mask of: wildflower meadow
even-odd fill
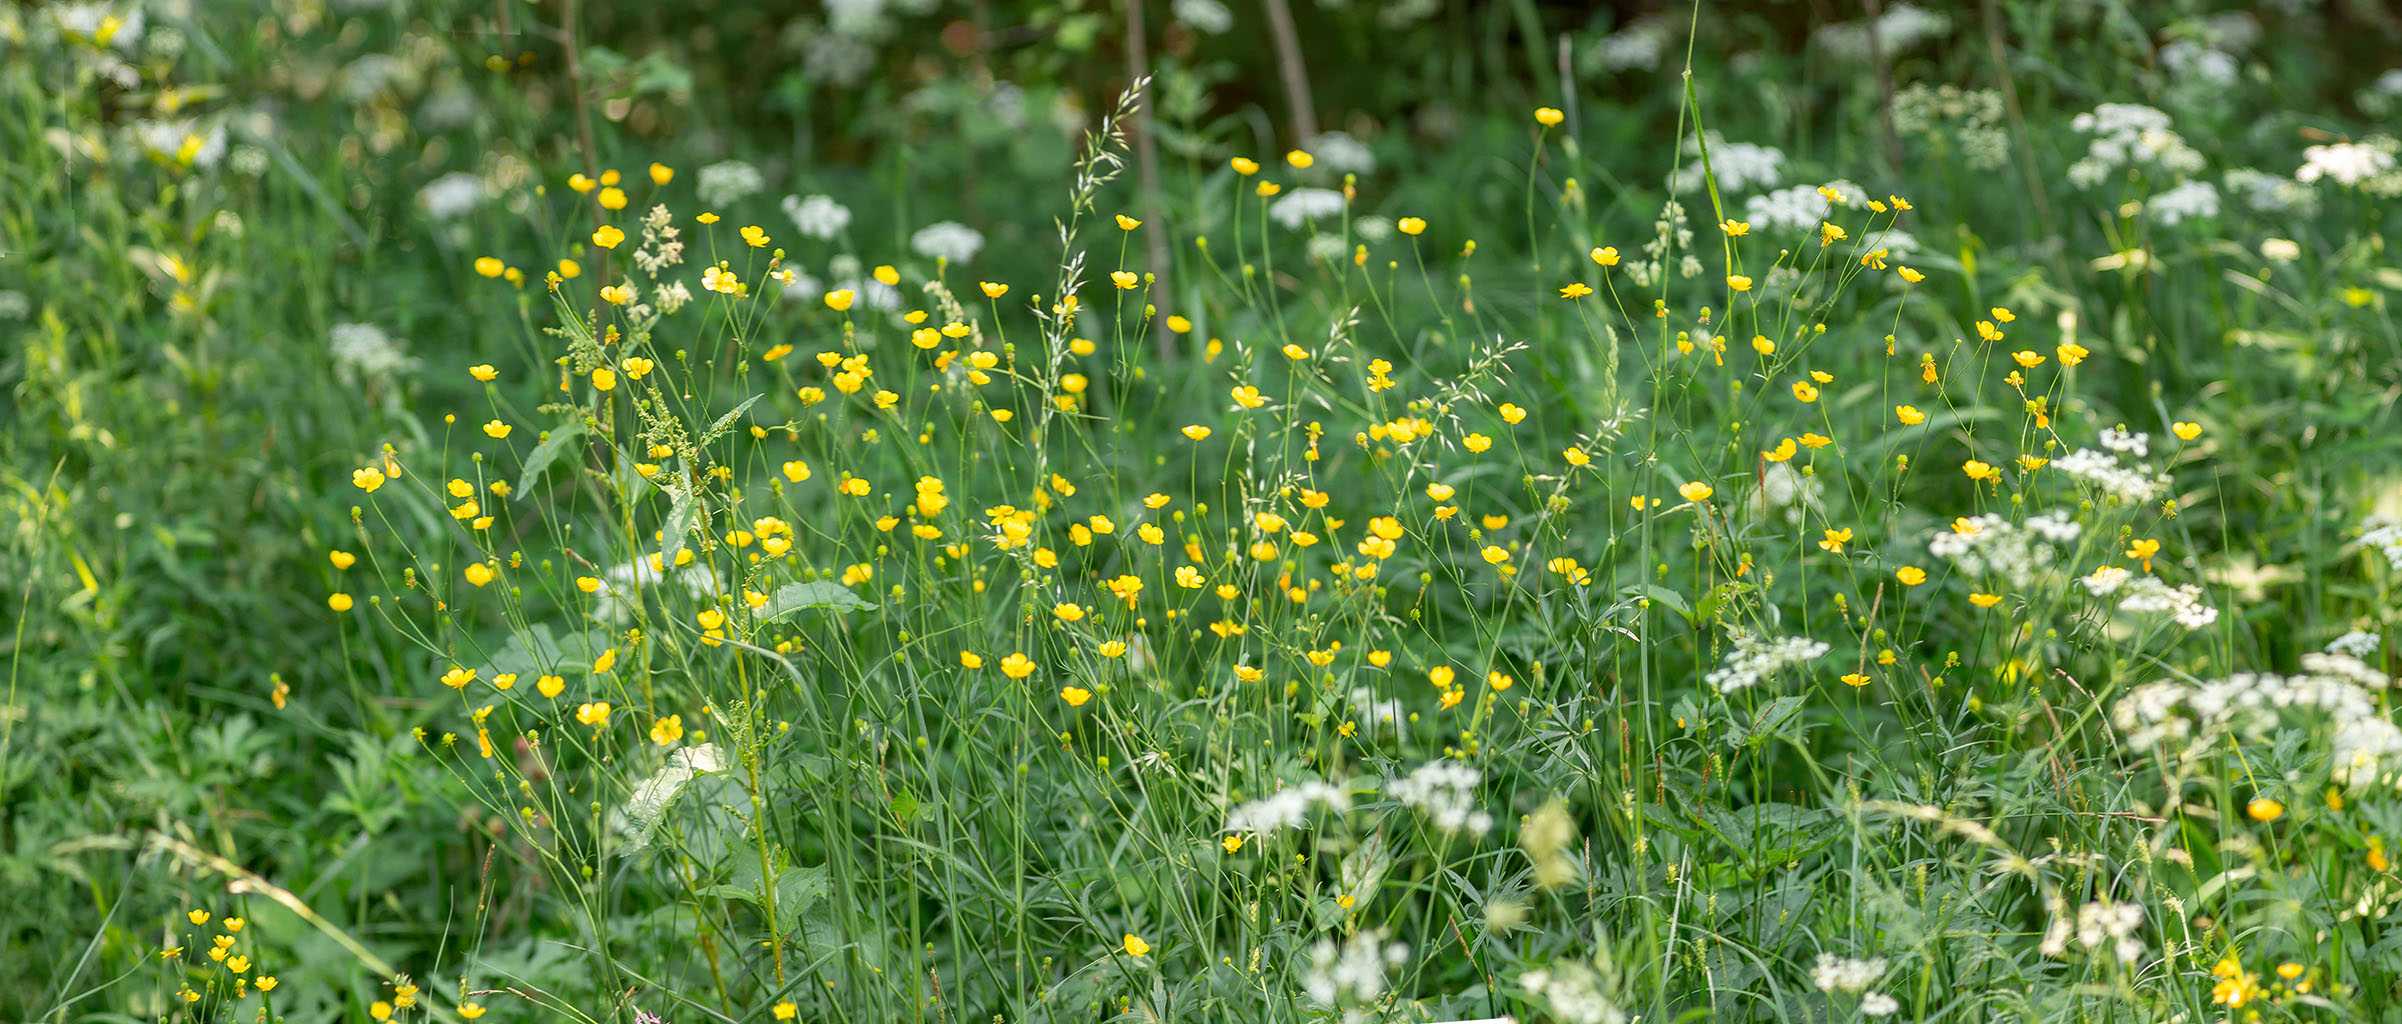
[[[2402,212],[2402,18],[2350,0],[1574,4],[1308,0],[20,0],[0,14],[0,589],[0,1020],[33,1022],[508,1021],[864,1024],[2402,1021],[2402,329],[2402,265],[2385,232]]]

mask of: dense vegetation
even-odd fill
[[[9,664],[0,753],[0,1020],[1397,1021],[2401,1019],[2401,740],[2388,699],[2402,624],[2402,272],[2383,231],[2402,198],[2396,20],[2375,5],[2294,1],[2269,9],[2014,0],[1955,11],[1899,4],[1846,20],[1801,3],[1590,12],[1530,4],[1154,3],[189,3],[122,0],[0,7],[0,595]]]

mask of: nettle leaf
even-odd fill
[[[534,486],[549,467],[568,451],[569,447],[584,434],[584,424],[578,420],[563,425],[549,432],[526,458],[515,493],[519,495],[531,494]]]
[[[839,612],[859,610],[873,611],[879,606],[861,598],[845,587],[830,581],[787,584],[776,591],[758,616],[761,622],[773,621],[803,609],[824,608]]]

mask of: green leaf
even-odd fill
[[[1842,832],[1842,821],[1830,811],[1781,803],[1767,802],[1733,809],[1703,804],[1695,810],[1695,818],[1705,829],[1741,854],[1764,865],[1794,861],[1828,844]]]
[[[701,437],[699,444],[704,447],[718,438],[750,407],[764,397],[763,394],[753,396],[739,404],[736,408],[720,417]]]
[[[1748,715],[1736,709],[1726,739],[1730,746],[1741,746],[1747,742],[1778,737],[1785,732],[1786,727],[1794,723],[1804,702],[1803,698],[1795,696],[1782,696],[1774,699],[1767,705]]]
[[[1636,584],[1626,588],[1622,593],[1651,599],[1664,605],[1689,619],[1695,618],[1695,612],[1682,596],[1671,590],[1654,584]]]
[[[761,622],[773,621],[803,609],[825,608],[840,612],[859,610],[875,610],[878,605],[866,601],[844,587],[829,581],[789,584],[777,589],[759,616]]]
[[[556,638],[547,624],[536,623],[515,634],[493,655],[481,676],[486,679],[502,674],[516,674],[529,685],[536,676],[544,674],[564,675],[589,673],[591,662],[600,651],[610,646],[606,634],[592,630],[574,632]]]
[[[780,875],[776,884],[776,914],[779,933],[788,934],[795,930],[804,912],[818,901],[829,896],[831,889],[826,867],[790,867]]]
[[[568,446],[585,433],[583,423],[578,419],[550,431],[547,435],[526,458],[515,493],[519,495],[531,494],[534,486],[546,470],[567,451]]]
[[[666,489],[674,499],[661,536],[661,565],[676,566],[678,557],[687,546],[690,533],[694,529],[699,513],[699,503],[696,491],[688,480]]]

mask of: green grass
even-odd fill
[[[522,5],[167,11],[105,40],[41,5],[0,12],[0,293],[5,596],[9,676],[0,740],[0,1019],[437,1019],[884,1021],[1637,1019],[1912,1020],[2394,1019],[2402,962],[2388,939],[2401,741],[2384,702],[2402,566],[2374,531],[2402,517],[2402,357],[2385,223],[2402,188],[2374,64],[2395,29],[2349,8],[2255,21],[2029,0],[1956,14],[1921,37],[1897,14],[1872,55],[1798,8],[1686,9],[1630,28],[1512,3],[1400,18],[1367,8],[1298,9],[1316,115],[1360,144],[1294,138],[1279,62],[1183,8],[1147,7],[1145,87],[1131,90],[1124,11],[1028,5],[895,15],[852,86],[808,55],[823,13]],[[2177,133],[2170,158],[2075,170],[2094,138],[2076,119],[2107,103],[2143,104]],[[2388,155],[2362,182],[2296,182],[2305,148],[2347,140]],[[818,238],[787,212],[784,196],[838,199],[848,222]],[[981,233],[974,256],[941,260],[916,233],[950,219]],[[1790,662],[1727,675],[1779,637]],[[2095,451],[2118,429],[2149,435],[2142,452]],[[2230,678],[2266,710],[2220,713]],[[1653,32],[1657,65],[1613,63]],[[2200,181],[2217,209],[2179,214]]]

